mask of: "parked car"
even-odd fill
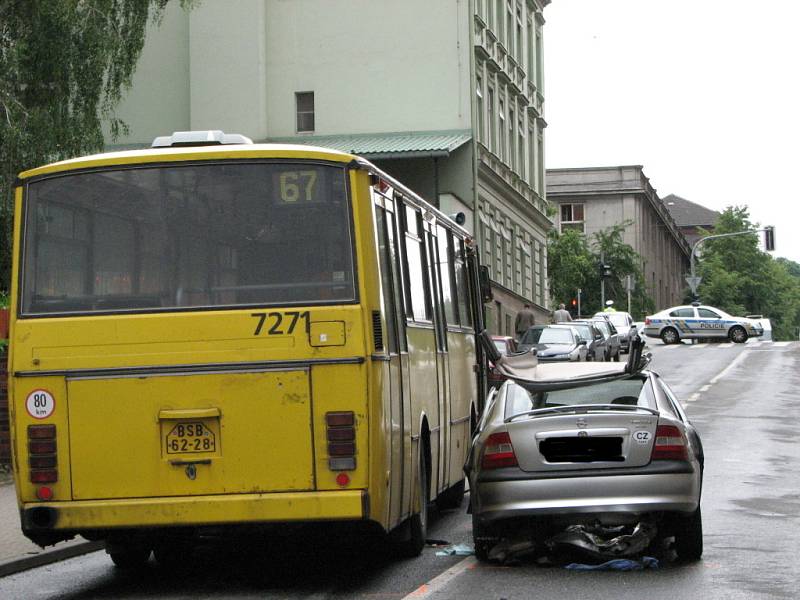
[[[618,334],[613,324],[608,320],[602,317],[594,317],[591,320],[600,331],[602,332],[606,339],[607,348],[606,361],[620,361],[621,347]]]
[[[656,373],[645,369],[629,372],[629,364],[586,363],[574,366],[568,371],[556,364],[537,364],[530,378],[509,380],[490,395],[465,465],[470,487],[474,545],[478,560],[488,560],[491,549],[502,541],[525,539],[534,543],[534,548],[543,549],[543,543],[569,526],[597,523],[610,527],[646,523],[656,532],[651,543],[674,536],[674,548],[680,560],[698,560],[704,551],[700,502],[704,461],[702,442],[673,392]]]
[[[758,320],[741,317],[734,317],[717,308],[698,304],[690,305],[676,306],[646,317],[644,333],[649,337],[660,337],[665,344],[679,343],[683,339],[694,339],[705,338],[728,339],[733,342],[740,343],[746,342],[748,338],[762,336],[765,330]]]
[[[608,353],[608,348],[605,336],[596,326],[591,320],[576,320],[568,324],[575,329],[583,339],[587,341],[587,361],[605,361]]]
[[[509,336],[492,336],[491,339],[494,345],[502,356],[512,354],[517,352],[517,344],[515,339]],[[489,361],[487,378],[489,386],[494,387],[499,387],[505,381],[506,377],[498,372],[493,362]]]
[[[587,354],[587,344],[572,326],[565,324],[559,325],[548,325],[534,326],[528,329],[521,339],[518,346],[521,351],[525,351],[534,348],[537,354],[538,360],[544,362],[552,361],[571,362],[585,361]]]
[[[619,337],[621,352],[626,353],[629,351],[630,340],[631,336],[635,330],[633,317],[627,312],[621,311],[613,312],[599,312],[594,315],[595,318],[599,317],[604,318],[611,322],[616,329]]]
[[[523,334],[518,343],[518,351],[522,352],[526,352],[532,349],[539,341],[542,331],[548,327],[552,327],[552,325],[535,325],[531,327]]]

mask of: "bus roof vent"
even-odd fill
[[[208,130],[206,131],[189,131],[175,132],[170,136],[162,136],[156,137],[150,146],[154,148],[173,147],[198,146],[240,144],[253,144],[252,139],[240,134],[227,134],[219,130]]]

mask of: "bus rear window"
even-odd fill
[[[27,187],[22,270],[22,314],[88,313],[256,305],[311,304],[356,301],[350,214],[344,167],[306,163],[247,162],[243,163],[174,165],[77,173],[34,181]]]

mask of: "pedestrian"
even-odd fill
[[[570,322],[573,320],[570,313],[565,309],[565,304],[560,302],[558,310],[554,312],[554,323]]]
[[[614,301],[609,299],[606,303],[606,307],[603,312],[617,312],[613,305],[614,305]]]
[[[535,314],[531,309],[530,305],[526,303],[523,308],[519,311],[517,313],[515,321],[515,330],[518,342],[528,329],[535,324]]]

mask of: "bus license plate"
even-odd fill
[[[174,424],[171,430],[167,433],[165,446],[168,454],[201,453],[216,452],[216,441],[214,433],[206,425],[199,421],[181,421]]]

